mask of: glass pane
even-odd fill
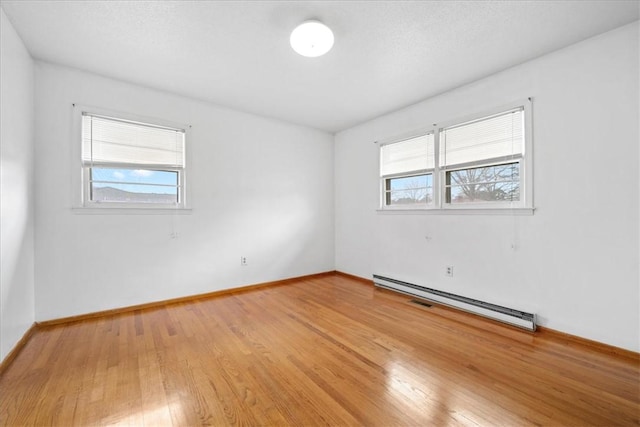
[[[91,168],[91,200],[97,202],[144,203],[173,204],[179,202],[178,187],[179,181],[178,171],[141,170],[125,169]]]
[[[385,183],[385,193],[386,205],[399,205],[426,204],[431,202],[433,198],[433,191],[432,174],[420,175],[407,177],[391,178],[387,179]]]
[[[92,180],[95,181],[125,183],[153,184],[172,185],[178,185],[178,171],[149,170],[143,169],[127,169],[99,168],[95,167],[91,169]]]
[[[432,175],[430,174],[428,175],[422,175],[406,177],[395,178],[391,178],[387,180],[390,185],[390,190],[397,190],[410,189],[423,188],[432,186]]]
[[[178,202],[178,195],[176,187],[162,187],[146,185],[128,184],[117,184],[113,185],[93,183],[91,190],[91,200],[97,202],[116,202],[139,203],[149,203],[174,204]]]
[[[520,200],[520,163],[507,164],[458,170],[446,173],[446,202],[454,204],[459,203],[504,201],[511,202]]]

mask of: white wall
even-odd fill
[[[45,320],[298,276],[334,270],[333,186],[333,135],[247,114],[58,66],[36,62],[36,253],[36,320]],[[187,147],[192,159],[189,171],[193,212],[185,215],[90,215],[72,211],[72,145],[76,140],[72,132],[72,103],[94,106],[136,115],[193,125]],[[248,257],[248,266],[240,267],[240,256]],[[170,236],[174,231],[180,235],[176,240]]]
[[[363,277],[378,273],[483,300],[536,312],[543,326],[636,351],[640,350],[638,162],[639,130],[639,34],[637,22],[545,56],[337,134],[335,145],[336,219],[336,269]],[[536,210],[533,216],[490,216],[378,214],[378,156],[375,141],[425,126],[459,117],[526,97],[534,97],[533,110],[534,144],[534,193]],[[445,265],[454,265],[454,277],[445,277]]]
[[[0,361],[9,353],[34,321],[34,212],[33,189],[33,125],[34,67],[32,59],[2,9],[0,9],[0,211]]]

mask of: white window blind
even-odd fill
[[[82,160],[85,165],[107,165],[112,164],[137,166],[142,165],[160,167],[184,168],[185,164],[184,148],[185,144],[185,131],[181,129],[176,129],[82,113]]]
[[[454,166],[470,166],[488,160],[500,161],[522,157],[524,150],[524,108],[519,108],[514,110],[478,120],[446,128],[440,131],[440,166],[447,168]]]
[[[397,142],[381,146],[381,176],[387,176],[399,174],[404,174],[419,171],[423,171],[433,169],[435,164],[434,153],[434,136],[432,132],[428,134]]]

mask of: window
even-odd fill
[[[462,124],[448,127],[440,130],[440,166],[444,179],[444,203],[449,205],[468,203],[504,202],[511,203],[520,201],[520,166],[524,149],[524,117],[522,107],[514,110]]]
[[[515,107],[501,109],[497,112],[466,120],[455,121],[445,126],[438,126],[426,131],[420,136],[397,140],[380,145],[380,170],[382,193],[382,209],[409,209],[532,208],[530,138],[527,131],[529,106],[524,103]]]
[[[82,112],[82,135],[81,152],[84,207],[128,207],[185,208],[185,130],[169,127]]]
[[[426,206],[433,202],[434,144],[433,132],[428,134],[421,135],[381,146],[381,173],[383,192],[383,203],[385,207],[411,206],[415,207]]]

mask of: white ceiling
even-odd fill
[[[1,5],[34,58],[79,68],[99,74],[208,101],[241,110],[333,132],[341,130],[579,41],[639,19],[640,1],[632,1],[324,1],[314,2],[254,1],[0,1]],[[300,22],[312,18],[319,19],[331,27],[335,35],[335,48],[322,58],[305,58],[294,53],[288,42],[290,33]]]

